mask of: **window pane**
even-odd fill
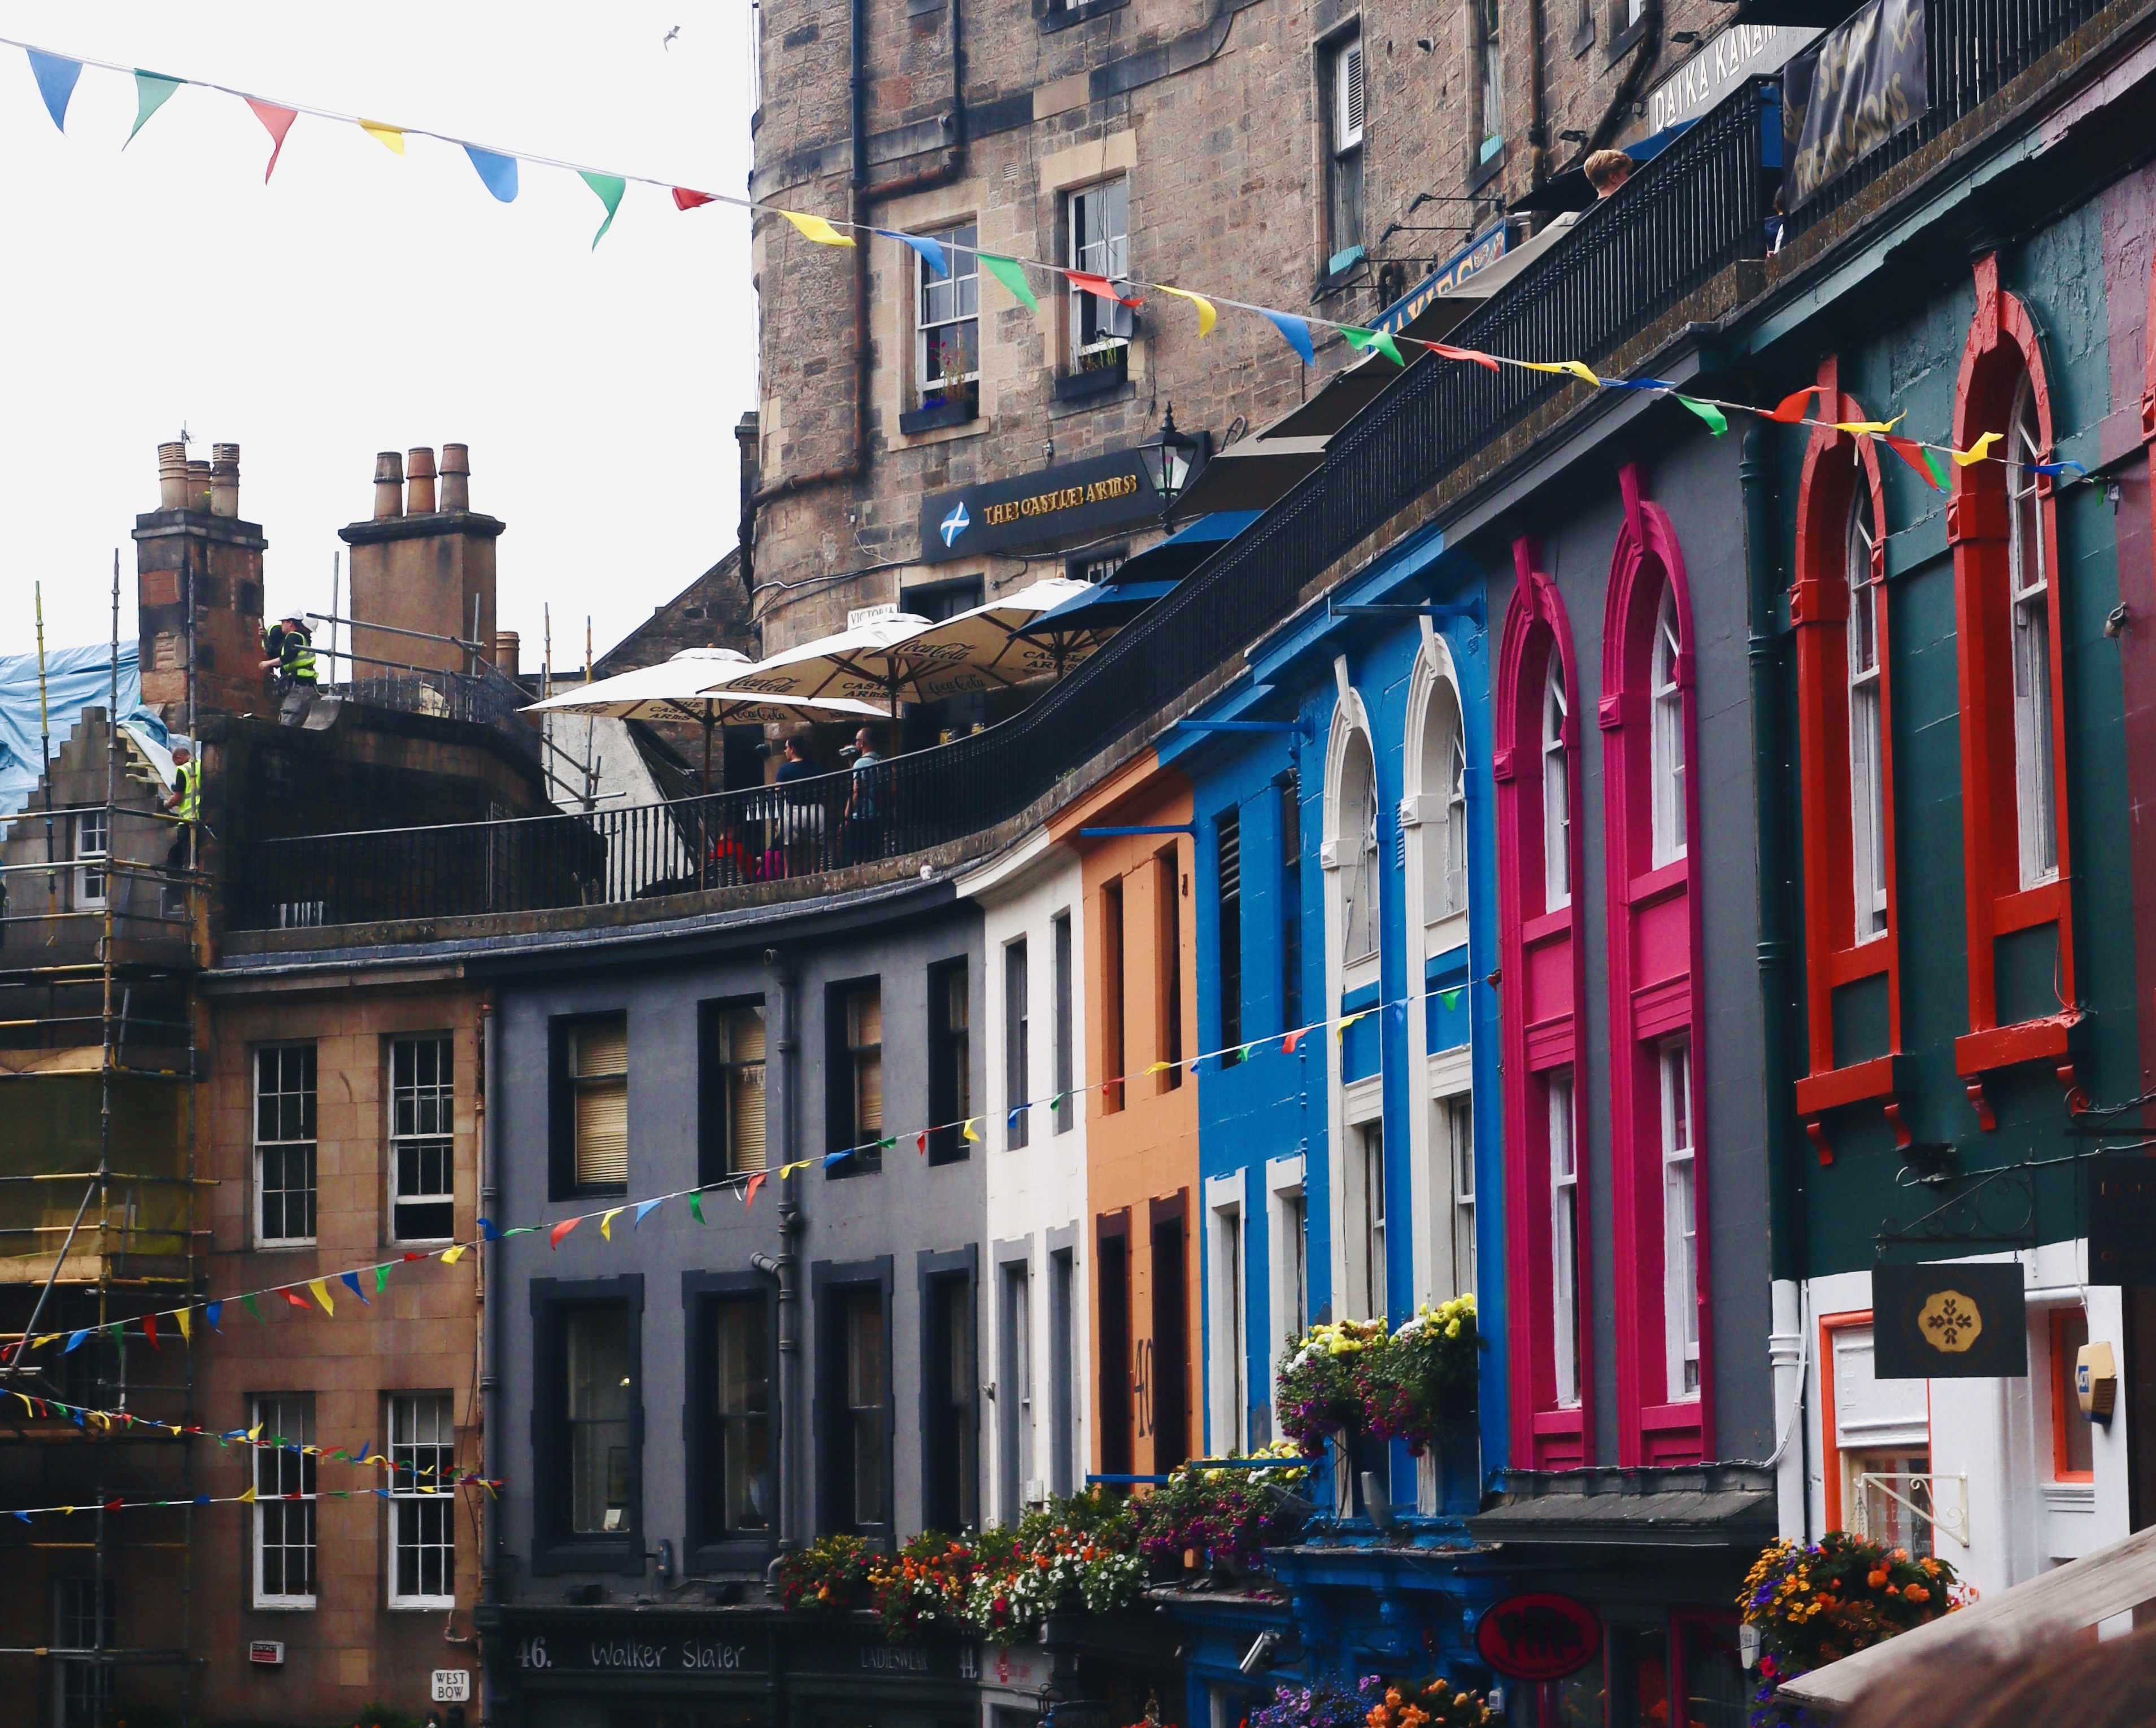
[[[856,1524],[881,1523],[886,1516],[884,1488],[885,1374],[885,1330],[880,1292],[871,1290],[854,1293],[846,1299],[846,1380],[853,1467],[854,1520]]]
[[[454,1479],[455,1440],[452,1401],[446,1392],[393,1396],[390,1402],[390,1490],[392,1496],[392,1603],[408,1606],[448,1601],[454,1595],[454,1493],[443,1485]]]
[[[727,1300],[716,1305],[714,1332],[714,1411],[721,1472],[718,1496],[721,1526],[726,1533],[767,1530],[773,1499],[768,1437],[770,1399],[768,1321],[762,1300]]]
[[[575,1533],[614,1531],[630,1528],[632,1389],[629,1366],[629,1316],[625,1308],[610,1306],[571,1310],[563,1320],[567,1423],[569,1432],[571,1531]]]
[[[726,1011],[721,1023],[719,1058],[723,1066],[728,1174],[746,1174],[766,1169],[766,1020],[762,1005],[746,1005]]]

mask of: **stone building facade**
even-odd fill
[[[752,192],[782,207],[1120,278],[1178,284],[1318,318],[1365,321],[1599,145],[1635,141],[1741,64],[1756,28],[1703,41],[1722,20],[1702,2],[1464,0],[1438,15],[1328,0],[1004,0],[985,11],[959,0],[855,0],[850,11],[792,0],[764,14]],[[960,252],[950,282],[896,239],[866,236],[853,253],[811,244],[777,214],[757,217],[752,252],[761,307],[759,415],[743,432],[756,612],[769,653],[842,627],[850,609],[888,602],[937,613],[956,597],[1002,592],[1048,573],[1092,575],[1149,536],[1152,523],[1085,523],[985,557],[939,545],[926,505],[968,486],[1045,472],[1141,444],[1173,404],[1179,426],[1222,445],[1292,408],[1352,353],[1322,331],[1311,369],[1260,319],[1230,311],[1202,339],[1194,307],[1154,293],[1124,310],[1030,273],[1036,315]]]

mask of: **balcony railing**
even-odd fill
[[[1793,238],[1851,201],[1859,192],[1973,112],[2102,10],[2105,0],[1924,0],[1928,110],[1922,117],[1815,190],[1788,212],[1787,232]]]
[[[1166,597],[1017,716],[983,732],[880,766],[875,818],[862,821],[848,774],[621,811],[440,828],[359,833],[263,842],[239,862],[228,906],[236,923],[259,927],[351,923],[600,904],[826,871],[960,839],[1019,814],[1075,767],[1109,747],[1288,616],[1311,582],[1392,516],[1570,383],[1512,367],[1500,372],[1425,356],[1333,441],[1321,466]],[[1754,79],[1678,140],[1453,333],[1451,342],[1513,355],[1597,361],[1616,351],[1732,262],[1763,254],[1770,195],[1765,139],[1780,126],[1778,86]]]
[[[493,728],[523,754],[537,759],[542,751],[541,734],[521,710],[532,700],[529,693],[494,666],[480,661],[477,673],[378,666],[362,675],[357,670],[346,684],[330,687],[327,693],[362,705],[475,723]]]

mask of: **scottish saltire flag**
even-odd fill
[[[952,546],[956,540],[970,525],[970,519],[963,499],[948,515],[945,517],[940,525],[940,531],[947,548]]]

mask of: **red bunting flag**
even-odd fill
[[[580,1223],[584,1220],[580,1217],[567,1219],[554,1226],[550,1232],[550,1246],[557,1250],[561,1241]]]
[[[1067,268],[1063,272],[1074,286],[1100,297],[1133,309],[1142,305],[1141,298],[1126,298],[1116,292],[1114,285],[1103,275]]]
[[[1493,372],[1500,369],[1497,361],[1491,356],[1481,351],[1460,348],[1435,341],[1425,341],[1423,345],[1431,351],[1446,359],[1477,364]]]
[[[1803,419],[1813,396],[1818,392],[1817,387],[1809,387],[1784,397],[1765,418],[1783,423],[1795,423]]]
[[[713,195],[678,187],[672,188],[672,196],[679,211],[685,211],[715,202]]]
[[[1936,457],[1911,439],[1892,434],[1883,434],[1881,440],[1920,475],[1935,490],[1943,492],[1948,490],[1948,479]]]
[[[121,1499],[116,1497],[105,1503],[105,1509],[108,1510],[116,1511],[122,1509],[124,1504]]]
[[[1299,1028],[1286,1034],[1283,1039],[1282,1049],[1283,1054],[1293,1054],[1298,1043],[1307,1028]]]
[[[307,1311],[308,1305],[304,1299],[290,1289],[285,1289],[278,1292],[290,1305],[304,1312]]]
[[[752,1207],[757,1192],[767,1178],[766,1172],[758,1172],[751,1176],[744,1189],[744,1205],[745,1210]]]
[[[927,1130],[922,1130],[916,1133],[916,1153],[925,1156],[926,1151]]]
[[[246,97],[245,101],[273,138],[273,149],[264,175],[265,185],[273,172],[288,131],[296,118],[296,110],[254,97]]]
[[[153,1349],[162,1352],[162,1346],[159,1343],[156,1314],[146,1314],[143,1317],[143,1325],[146,1341]]]

